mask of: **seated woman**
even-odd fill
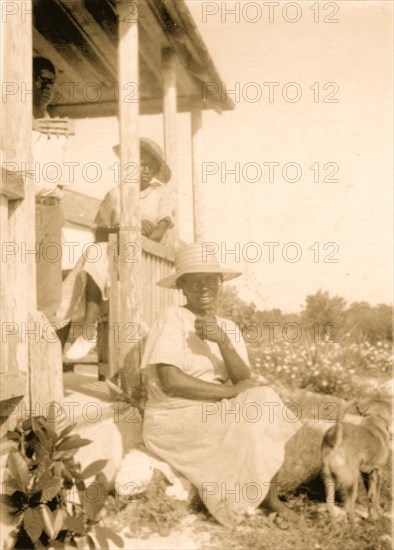
[[[120,189],[118,185],[109,191],[106,195],[100,206],[94,222],[95,238],[96,243],[91,256],[95,261],[89,261],[89,248],[85,258],[81,258],[64,283],[64,298],[58,312],[58,318],[75,319],[76,302],[81,303],[80,295],[75,301],[75,285],[77,277],[83,272],[86,278],[86,287],[82,292],[84,299],[85,313],[82,326],[82,333],[69,348],[65,356],[66,361],[74,362],[86,356],[95,345],[97,340],[97,334],[96,325],[103,302],[108,300],[109,281],[108,274],[108,242],[109,234],[118,231],[120,220]],[[150,239],[158,242],[162,241],[168,229],[173,226],[175,205],[173,194],[165,186],[171,176],[171,172],[163,157],[160,147],[154,141],[141,137],[140,144],[140,200],[139,204],[141,220],[141,228],[142,234]],[[114,151],[119,155],[119,146],[115,146]],[[99,246],[100,253],[96,254]]]
[[[248,508],[257,506],[266,498],[273,509],[288,517],[293,513],[279,499],[271,484],[272,479],[283,463],[285,443],[302,427],[274,391],[266,386],[259,386],[250,379],[250,369],[246,347],[239,328],[231,321],[215,316],[215,304],[221,283],[236,277],[241,273],[222,268],[214,256],[210,255],[204,261],[201,244],[190,244],[178,250],[175,262],[176,273],[157,282],[162,288],[181,289],[186,299],[186,305],[168,307],[152,328],[147,340],[141,366],[147,380],[148,394],[144,417],[143,434],[146,447],[186,477],[197,488],[204,503],[215,518],[225,526],[233,526],[242,520]]]

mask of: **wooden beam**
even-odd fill
[[[78,82],[88,80],[103,83],[108,86],[112,85],[116,79],[116,66],[113,62],[106,59],[106,53],[97,45],[95,37],[90,35],[74,18],[66,6],[76,4],[83,6],[83,2],[67,2],[65,7],[60,0],[35,0],[34,5],[34,25],[46,40],[52,43],[54,47],[60,51],[62,55],[80,74]]]
[[[4,195],[0,195],[0,207],[2,239],[15,244],[15,252],[2,261],[0,267],[0,289],[3,329],[7,322],[15,334],[8,334],[6,342],[2,342],[0,354],[1,368],[10,372],[26,372],[29,367],[28,341],[20,332],[26,327],[28,312],[36,307],[35,254],[27,254],[24,258],[21,253],[22,246],[27,250],[34,250],[35,238],[34,224],[35,212],[34,186],[25,185],[24,200],[8,200]],[[6,166],[8,161],[20,166],[24,163],[29,169],[32,164],[32,97],[30,92],[32,88],[32,24],[28,14],[26,19],[15,15],[4,19],[1,23],[2,44],[1,59],[3,81],[12,85],[14,92],[4,96],[1,109],[2,141],[2,164]],[[23,4],[27,14],[31,13],[32,3],[28,0]],[[27,384],[23,388],[28,402]],[[21,378],[17,376],[14,382],[18,385]],[[15,394],[23,390],[15,388]]]
[[[6,322],[10,320],[9,331],[12,330],[13,317],[12,319],[9,304],[10,294],[10,290],[13,288],[10,282],[8,263],[4,261],[5,254],[2,250],[2,260],[0,264],[0,296],[2,328],[2,342],[0,348],[0,364],[4,369],[7,364],[7,370],[12,370],[12,366],[9,366],[12,360],[13,350],[11,349],[12,343],[7,339],[6,343],[3,340],[6,329]],[[7,245],[2,243],[11,242],[10,251],[14,249],[9,233],[8,214],[8,199],[2,193],[0,196],[0,229],[1,233],[2,247],[7,248]]]
[[[191,112],[192,153],[192,174],[193,196],[193,210],[194,236],[195,242],[204,242],[204,233],[203,216],[204,212],[201,176],[202,164],[202,113],[200,105],[196,105]]]
[[[12,172],[3,167],[2,165],[1,170],[2,176],[0,186],[0,194],[5,197],[9,200],[20,200],[24,198],[25,194],[24,182],[24,178],[22,172]]]
[[[51,106],[51,112],[54,116],[76,118],[90,118],[112,116],[117,116],[118,110],[118,103],[113,101],[102,101],[98,102],[88,102],[80,103],[76,102],[71,104],[58,104]],[[147,115],[159,114],[163,112],[163,97],[158,98],[140,98],[139,102],[140,108],[140,114]],[[190,112],[196,100],[196,96],[181,96],[177,98],[177,112]],[[203,109],[208,108],[207,104],[202,104]]]
[[[143,236],[142,239],[142,246],[143,252],[162,259],[166,260],[170,262],[174,262],[175,256],[175,251],[174,247],[166,246],[160,243],[151,240]],[[154,280],[151,284],[155,284]]]
[[[175,203],[177,206],[177,195],[178,191],[177,186],[177,90],[176,67],[176,59],[174,51],[165,47],[162,52],[163,91],[164,138],[165,154],[167,164],[171,167],[172,176],[169,184],[175,196]],[[177,245],[179,238],[179,221],[178,213],[176,208],[174,224],[174,237],[175,245]]]
[[[106,376],[104,377],[112,378],[118,373],[122,366],[120,362],[122,354],[121,345],[121,340],[124,340],[123,335],[120,329],[124,324],[124,319],[121,315],[122,309],[120,299],[120,293],[118,273],[119,259],[116,253],[117,243],[117,236],[113,234],[109,236],[109,248],[110,252],[109,259],[109,278],[110,292],[109,309],[110,329],[108,332],[107,365],[105,365],[105,372],[103,372],[104,363],[101,363],[99,374]]]
[[[201,35],[198,30],[191,14],[184,0],[177,0],[166,2],[154,0],[146,0],[146,2],[157,21],[165,33],[170,47],[176,52],[180,62],[183,66],[192,82],[194,83],[196,91],[199,96],[201,102],[201,90],[203,82],[213,82],[219,85],[222,80],[219,75]],[[230,97],[226,95],[225,102],[221,102],[221,96],[209,96],[205,106],[209,109],[213,109],[219,113],[224,110],[234,109],[234,104]]]
[[[147,27],[144,17],[140,17],[139,22],[139,52],[144,64],[148,69],[150,74],[150,77],[153,81],[154,88],[159,92],[158,96],[162,96],[163,83],[162,76],[160,73],[161,57],[161,49],[157,47],[156,37],[155,35],[155,40],[152,40],[152,29]],[[146,95],[157,95],[151,92]],[[145,90],[141,90],[141,93],[145,93]],[[149,81],[149,86],[152,84]]]
[[[32,30],[33,34],[33,43],[35,54],[49,58],[54,65],[57,72],[66,72],[69,78],[74,82],[79,82],[81,79],[80,75],[75,69],[72,64],[67,62],[67,61],[53,44],[41,35],[39,31],[34,26]]]
[[[112,73],[116,78],[116,68],[114,64],[117,58],[117,49],[113,37],[110,37],[96,21],[90,12],[86,7],[83,2],[70,2],[70,0],[53,0],[59,4],[68,17],[71,17],[90,46],[105,62],[109,73]]]
[[[142,317],[142,261],[141,228],[139,212],[139,204],[140,184],[138,176],[133,183],[128,181],[127,172],[124,168],[128,162],[140,163],[139,122],[139,103],[119,101],[120,158],[121,172],[120,197],[120,220],[119,243],[120,256],[119,261],[120,301],[122,305],[122,318],[116,321],[120,322],[120,337],[121,341],[118,368],[122,368],[130,348],[130,344],[125,337],[122,330],[125,322],[141,323]],[[139,86],[139,55],[138,18],[134,17],[132,21],[118,17],[118,77],[120,90],[126,84],[132,82]],[[129,0],[117,0],[117,8],[119,13],[129,6]],[[131,381],[131,385],[139,385],[139,366],[135,379]],[[138,6],[138,0],[134,0],[134,4]],[[132,252],[132,261],[125,259],[130,258]]]
[[[61,344],[56,334],[54,327],[50,325],[45,315],[39,311],[29,313],[27,327],[29,331],[27,337],[29,349],[29,385],[32,407],[33,411],[39,403],[40,408],[53,400],[61,404],[63,397],[63,382],[62,359]]]

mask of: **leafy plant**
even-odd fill
[[[123,546],[122,539],[109,529],[98,524],[104,513],[104,505],[108,495],[108,484],[102,470],[108,460],[96,460],[83,469],[74,457],[79,448],[92,442],[73,433],[76,423],[67,425],[49,420],[50,416],[32,416],[18,423],[14,430],[7,432],[8,439],[14,442],[14,447],[9,454],[7,466],[10,476],[6,483],[7,493],[2,495],[2,502],[7,504],[16,524],[14,549],[37,549],[108,548],[108,539],[113,539],[119,546]],[[85,481],[95,475],[95,481],[89,484]]]

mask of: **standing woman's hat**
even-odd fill
[[[159,165],[159,172],[154,176],[159,180],[164,183],[168,183],[171,177],[171,170],[165,161],[164,158],[163,152],[160,146],[152,140],[145,138],[140,138],[140,146],[141,150],[144,150],[153,156],[157,161]],[[120,157],[120,146],[119,144],[115,146],[114,145],[113,150],[118,157]]]
[[[221,267],[216,256],[203,248],[203,244],[194,243],[182,247],[177,250],[175,256],[175,273],[158,281],[157,285],[164,288],[176,289],[176,283],[179,278],[186,274],[201,273],[213,273],[222,274],[224,282],[233,279],[241,275],[241,272],[236,271]]]

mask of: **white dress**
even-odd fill
[[[163,363],[175,366],[185,373],[204,381],[229,385],[228,375],[218,345],[213,342],[203,342],[196,334],[194,328],[195,315],[184,307],[172,306],[166,310],[150,331],[147,340],[141,367],[145,370],[148,386],[148,399],[144,415],[143,436],[146,447],[188,478],[197,489],[204,503],[215,518],[225,526],[232,526],[242,520],[248,508],[258,506],[266,497],[273,477],[283,463],[285,443],[297,432],[301,425],[275,392],[267,386],[256,387],[241,393],[237,397],[216,402],[206,402],[167,396],[161,389],[157,374],[157,364]],[[218,322],[227,333],[233,345],[242,359],[249,365],[245,344],[239,330],[232,321],[216,318]]]

